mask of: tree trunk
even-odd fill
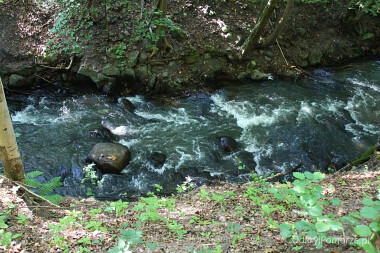
[[[279,22],[275,28],[271,35],[263,39],[258,43],[257,47],[262,48],[268,47],[274,43],[278,37],[280,33],[283,29],[287,21],[291,15],[292,10],[294,7],[294,0],[288,0],[287,3],[286,7],[282,16]]]
[[[243,48],[242,55],[243,59],[249,51],[252,50],[259,39],[271,16],[279,0],[268,0],[267,4],[264,9],[261,15],[252,32],[251,32],[249,36],[244,43],[242,47]]]
[[[25,180],[24,169],[21,158],[18,148],[13,128],[6,101],[4,92],[3,85],[0,78],[0,155],[6,177],[14,181],[18,181],[23,183]]]
[[[173,48],[167,40],[165,33],[166,27],[163,25],[158,25],[156,33],[158,37],[158,40],[155,45],[156,47],[153,51],[149,58],[151,58],[156,55],[159,51],[164,51],[168,49],[168,47],[171,52]],[[167,12],[167,6],[168,0],[158,0],[157,9],[157,10],[161,12],[159,16],[158,15],[158,19],[161,19],[166,18]]]

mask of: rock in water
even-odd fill
[[[156,168],[163,167],[161,166],[165,163],[167,156],[165,154],[158,152],[153,152],[148,158],[149,163],[154,167]]]
[[[229,136],[224,136],[220,138],[220,144],[223,149],[228,152],[231,152],[237,149],[237,143],[235,139]]]
[[[103,126],[100,126],[100,127],[93,129],[95,130],[90,131],[90,136],[94,138],[99,138],[104,140],[101,141],[106,141],[111,142],[117,140],[117,137],[107,128]]]
[[[127,110],[130,112],[134,112],[134,111],[136,108],[133,103],[129,100],[125,98],[123,98],[122,97],[121,102],[124,106],[126,109]]]
[[[130,151],[128,147],[120,144],[110,143],[97,143],[93,148],[87,156],[86,161],[90,163],[94,162],[102,173],[111,173],[118,174],[129,164],[131,155]]]

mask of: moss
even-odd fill
[[[376,145],[370,148],[365,152],[358,158],[353,161],[352,162],[351,164],[352,166],[356,165],[361,164],[369,160],[371,155],[377,150],[378,146],[379,145]]]

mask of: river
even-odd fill
[[[64,186],[56,191],[62,195],[85,196],[86,190],[81,187],[82,167],[86,165],[84,159],[94,145],[102,140],[91,137],[90,132],[102,125],[107,127],[118,137],[117,142],[129,146],[133,158],[124,171],[125,177],[105,186],[113,189],[99,190],[98,197],[105,199],[116,199],[131,193],[135,195],[149,188],[154,184],[164,184],[160,178],[164,171],[174,171],[184,167],[196,167],[201,171],[208,171],[215,175],[221,174],[229,181],[240,181],[248,177],[238,170],[238,159],[250,170],[254,170],[260,175],[282,172],[299,165],[302,171],[325,170],[329,167],[340,167],[355,158],[376,143],[380,130],[380,61],[362,62],[334,69],[317,69],[312,72],[314,78],[308,78],[295,82],[287,82],[274,79],[259,83],[251,83],[240,86],[225,87],[212,94],[199,93],[180,100],[175,105],[164,106],[140,96],[127,97],[137,107],[134,113],[127,111],[121,103],[102,95],[48,96],[29,96],[22,106],[9,102],[15,130],[19,135],[18,142],[27,173],[36,169],[45,173],[37,179],[42,182],[64,174]],[[153,152],[162,152],[168,156],[163,167],[154,169],[151,176],[139,175],[141,168],[149,166],[146,158]],[[239,146],[236,152],[228,153],[219,147],[219,136],[230,136],[237,140]]]

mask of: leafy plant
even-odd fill
[[[58,202],[62,200],[65,198],[60,195],[51,193],[55,191],[55,189],[63,185],[60,177],[55,177],[53,178],[49,181],[45,183],[40,183],[34,179],[35,177],[43,175],[43,172],[39,171],[33,171],[26,174],[25,175],[25,182],[26,184],[40,189],[37,192],[39,195],[47,199],[53,203],[58,204],[60,203]]]

